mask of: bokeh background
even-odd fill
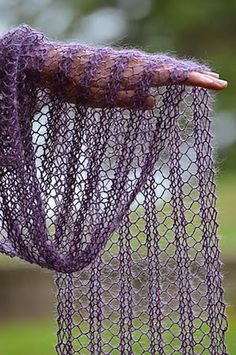
[[[40,30],[53,39],[83,42],[91,44],[105,44],[118,46],[137,47],[149,52],[164,52],[187,58],[194,57],[207,63],[224,78],[229,81],[229,88],[223,92],[215,94],[215,112],[214,125],[217,166],[219,235],[221,239],[220,245],[222,253],[225,295],[228,304],[229,330],[227,334],[228,349],[230,354],[236,354],[236,159],[236,47],[235,43],[236,33],[236,0],[230,0],[81,0],[0,0],[0,35],[21,23],[26,23]],[[0,256],[0,355],[47,355],[54,354],[53,344],[55,343],[55,327],[53,320],[55,313],[54,287],[51,273],[28,265],[19,261]]]

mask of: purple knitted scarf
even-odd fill
[[[140,354],[205,354],[220,355],[227,354],[223,336],[227,327],[221,276],[217,232],[213,153],[212,149],[211,120],[209,116],[209,94],[206,89],[184,86],[190,72],[207,70],[204,66],[162,55],[148,55],[141,52],[106,48],[91,48],[73,43],[65,44],[51,41],[27,26],[22,26],[0,37],[0,251],[12,257],[16,256],[29,262],[56,271],[58,326],[56,352],[61,355]],[[128,108],[116,107],[115,103],[124,84],[134,90],[133,104]],[[142,61],[144,67],[140,74],[133,70],[133,77],[127,77],[127,69],[131,62],[136,63]],[[164,68],[168,69],[159,79],[161,86],[154,86],[154,76]],[[148,110],[144,101],[151,95],[155,100],[154,108]],[[124,100],[128,100],[129,94],[127,90]],[[91,105],[93,95],[96,103]]]

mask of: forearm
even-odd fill
[[[174,84],[178,85],[182,84],[205,87],[209,89],[220,90],[227,86],[227,82],[218,79],[218,75],[209,71],[207,67],[188,61],[180,61],[166,55],[152,55],[133,50],[117,50],[110,48],[93,48],[76,44],[70,45],[57,42],[50,42],[43,35],[23,26],[22,31],[22,36],[33,36],[30,46],[31,50],[27,47],[26,75],[33,80],[38,80],[40,87],[48,89],[54,92],[61,92],[68,102],[79,103],[96,107],[133,107],[137,102],[151,109],[155,103],[152,95],[151,88]],[[24,39],[22,39],[22,48],[21,55],[24,55]],[[142,85],[145,81],[145,90],[142,89]]]

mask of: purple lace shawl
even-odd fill
[[[221,280],[215,202],[214,165],[208,90],[196,87],[190,88],[184,85],[190,71],[205,71],[206,67],[193,62],[180,60],[164,55],[148,55],[142,52],[107,48],[92,48],[72,43],[51,42],[43,35],[27,26],[21,26],[0,37],[0,251],[12,257],[16,256],[29,262],[55,271],[58,290],[58,332],[57,353],[65,355],[80,354],[227,354],[224,338],[226,328],[225,309]],[[129,62],[141,60],[146,64],[141,74],[134,73],[134,102],[131,108],[113,107],[122,86]],[[105,93],[101,107],[91,106],[91,87],[95,85],[100,69]],[[79,76],[74,81],[71,72],[75,60],[82,60],[81,53],[87,51],[88,59]],[[163,68],[168,68],[166,76],[160,78],[161,86],[154,85],[154,75]],[[148,110],[144,100],[151,95],[155,100],[155,106]],[[101,68],[110,56],[112,65],[105,73]],[[74,84],[73,98],[67,88]],[[51,57],[56,53],[60,54],[54,62]]]

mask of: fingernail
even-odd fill
[[[216,82],[218,86],[223,87],[227,87],[228,86],[228,82],[224,80],[218,79]]]
[[[203,73],[207,75],[212,77],[219,78],[219,74],[214,72],[208,71],[204,71]]]

